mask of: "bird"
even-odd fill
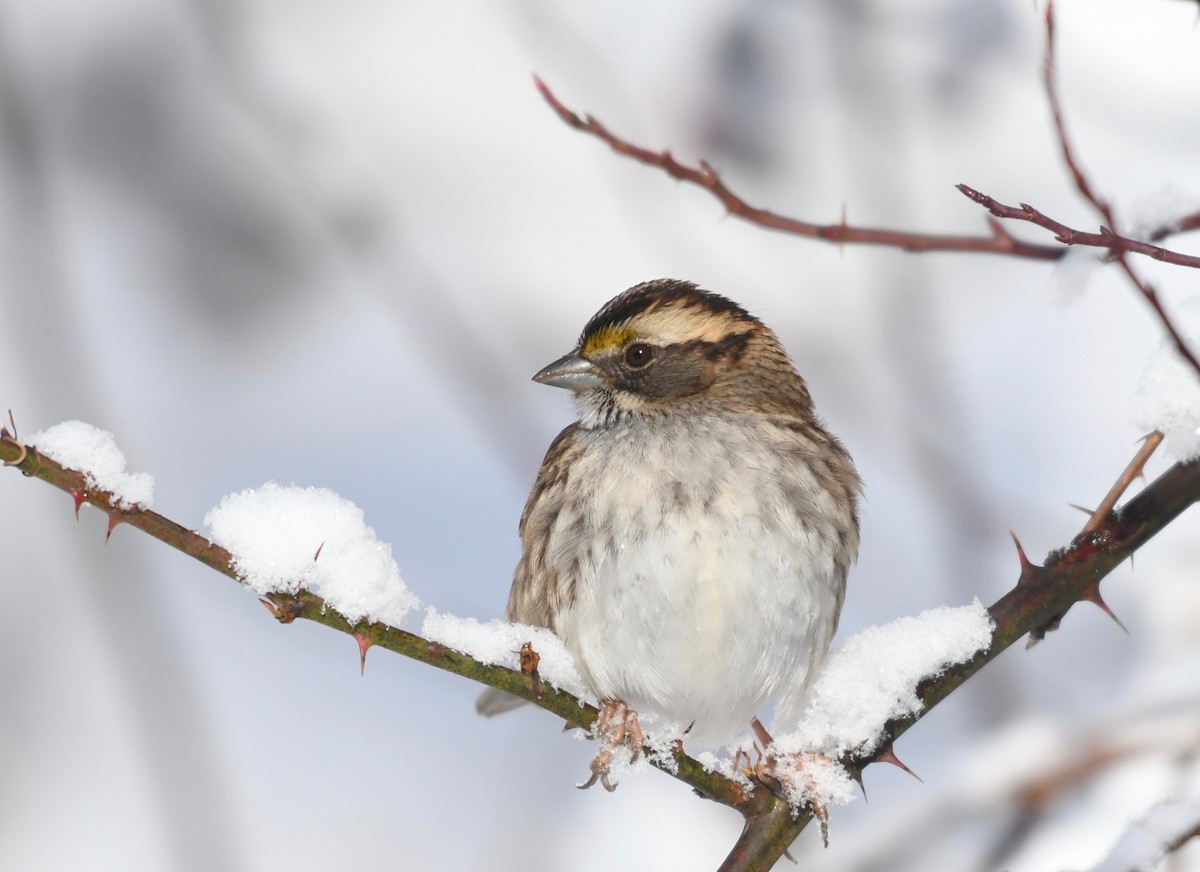
[[[862,484],[847,448],[819,420],[808,388],[772,329],[735,302],[687,281],[662,279],[637,284],[610,300],[588,321],[573,349],[538,372],[532,380],[573,392],[580,415],[549,446],[519,521],[521,552],[505,612],[506,621],[548,628],[560,637],[575,660],[584,684],[601,703],[595,734],[603,741],[584,788],[600,780],[607,790],[614,750],[627,742],[635,759],[643,738],[637,713],[684,726],[688,747],[716,748],[743,733],[770,706],[795,714],[827,651],[840,619],[849,568],[857,557]],[[515,697],[490,689],[476,703],[481,714],[493,715],[519,704]]]

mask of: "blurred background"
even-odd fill
[[[567,396],[528,379],[570,346],[588,317],[614,293],[649,277],[682,277],[736,298],[777,330],[866,480],[862,556],[852,576],[840,635],[940,604],[994,601],[1016,581],[1010,524],[1034,559],[1071,540],[1085,518],[1066,504],[1095,505],[1137,447],[1127,411],[1162,330],[1129,285],[1088,250],[1056,263],[825,245],[766,232],[730,218],[706,195],[618,157],[557,121],[532,88],[535,71],[568,103],[637,142],[715,164],[749,202],[813,220],[939,232],[986,233],[984,213],[952,189],[959,181],[1089,230],[1098,223],[1064,174],[1041,85],[1042,5],[1017,0],[613,3],[343,0],[1,0],[0,22],[0,399],[24,435],[73,417],[112,431],[134,469],[157,476],[156,510],[195,529],[223,494],[268,482],[329,487],[357,503],[395,554],[409,587],[438,610],[485,619],[501,616],[518,550],[516,520],[545,447],[574,414]],[[486,722],[473,714],[477,685],[375,650],[361,679],[354,640],[315,625],[278,626],[248,592],[141,534],[122,528],[104,545],[105,516],[86,507],[76,523],[68,496],[12,473],[0,476],[0,868],[16,870],[637,869],[715,869],[740,831],[740,818],[657,773],[627,779],[616,794],[576,791],[593,751],[535,709]],[[1098,861],[1127,826],[1162,800],[1200,794],[1200,515],[1187,513],[1103,585],[1128,634],[1093,607],[1078,607],[1041,646],[1008,652],[898,743],[923,784],[888,766],[866,772],[870,802],[834,809],[829,850],[810,828],[791,850],[806,869],[1082,869]],[[1130,230],[1200,209],[1200,54],[1195,3],[1065,0],[1058,5],[1060,82],[1069,126],[1085,167]],[[1173,309],[1196,290],[1194,273],[1137,260]],[[1173,868],[1200,870],[1194,846]]]

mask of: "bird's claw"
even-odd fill
[[[800,793],[797,787],[803,786],[803,794],[819,826],[824,847],[829,848],[829,814],[814,778],[804,764],[818,761],[829,762],[825,755],[812,752],[806,752],[781,758],[765,753],[755,742],[754,749],[758,758],[751,767],[749,752],[739,751],[739,755],[744,755],[747,764],[743,771],[745,775],[758,781],[778,796],[790,802],[790,798]]]
[[[615,791],[617,784],[610,780],[611,751],[601,750],[591,762],[590,767],[592,774],[586,782],[576,786],[580,789],[588,789],[599,781],[606,791],[611,792]]]
[[[602,741],[602,746],[590,764],[592,774],[586,782],[576,786],[580,789],[588,789],[598,781],[609,793],[616,789],[617,783],[610,780],[612,758],[616,749],[627,743],[631,749],[630,763],[634,762],[640,757],[644,736],[635,711],[631,710],[625,702],[617,700],[607,700],[602,703],[601,711],[595,727],[595,735]]]

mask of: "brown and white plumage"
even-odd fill
[[[769,703],[792,709],[827,650],[839,618],[847,571],[858,549],[857,501],[861,485],[848,453],[815,416],[809,391],[771,330],[730,300],[671,279],[637,285],[609,302],[587,324],[574,351],[542,370],[534,380],[573,389],[578,399],[581,419],[562,431],[549,448],[519,523],[523,549],[508,602],[507,620],[551,628],[566,641],[587,684],[601,700],[620,700],[690,729],[689,745],[716,745],[732,739]]]

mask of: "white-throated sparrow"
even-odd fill
[[[847,572],[858,548],[857,500],[862,487],[849,454],[816,417],[809,392],[773,332],[734,302],[685,282],[665,279],[639,284],[611,300],[586,325],[575,349],[536,374],[534,381],[575,391],[581,416],[552,441],[519,523],[523,548],[508,602],[506,619],[553,629],[572,652],[585,682],[603,703],[601,731],[608,741],[593,764],[593,779],[606,776],[613,746],[624,737],[627,722],[637,737],[636,712],[653,712],[686,727],[688,745],[716,745],[734,738],[771,701],[792,709],[823,659],[839,620]],[[508,707],[502,694],[490,692],[480,698],[479,711],[489,715]]]

